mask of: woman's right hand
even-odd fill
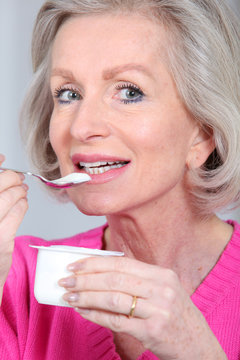
[[[0,173],[0,304],[1,302],[3,287],[10,269],[12,260],[12,254],[14,247],[14,240],[18,228],[21,223],[28,208],[27,194],[28,186],[23,184],[24,176],[11,171],[6,170]],[[0,154],[0,166],[4,160],[4,156]]]

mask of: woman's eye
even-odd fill
[[[126,104],[133,103],[137,102],[142,101],[144,95],[142,91],[138,87],[131,85],[127,85],[127,84],[125,85],[121,85],[117,86],[117,90],[120,90],[117,97],[119,98],[119,100]]]
[[[71,89],[57,89],[55,92],[55,98],[57,98],[60,103],[70,103],[74,101],[80,100],[81,99],[81,95],[75,90]]]

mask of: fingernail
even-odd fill
[[[68,278],[60,279],[58,283],[59,283],[60,286],[65,287],[75,287],[76,283],[76,279],[74,277],[70,277]]]
[[[23,185],[22,183],[22,187],[24,188],[24,190],[28,191],[26,190],[30,190],[29,189],[28,185],[24,183]]]
[[[18,174],[21,180],[23,181],[25,178],[24,174],[20,173]]]
[[[75,311],[83,315],[86,315],[90,313],[90,310],[88,309],[76,307],[75,308],[74,307]]]
[[[82,261],[80,262],[73,263],[68,265],[67,268],[70,271],[75,272],[83,269],[84,268],[84,264]]]
[[[79,298],[78,294],[74,293],[68,293],[63,295],[64,300],[71,302],[76,302]]]

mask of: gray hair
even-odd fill
[[[191,114],[201,125],[206,130],[213,134],[216,148],[201,169],[191,171],[192,191],[195,207],[201,214],[206,216],[231,204],[239,205],[240,199],[240,29],[238,21],[223,0],[67,0],[51,0],[44,3],[37,17],[33,34],[32,47],[32,55],[34,76],[25,100],[21,116],[22,120],[24,138],[26,139],[31,157],[39,172],[46,177],[53,178],[59,176],[60,172],[56,156],[49,141],[49,124],[53,108],[53,102],[49,84],[49,75],[51,48],[57,32],[63,23],[69,18],[74,16],[91,15],[110,13],[138,13],[144,16],[154,18],[167,29],[169,36],[168,56],[169,68],[183,102]]]

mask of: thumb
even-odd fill
[[[0,154],[0,166],[5,160],[5,156],[2,154]]]

